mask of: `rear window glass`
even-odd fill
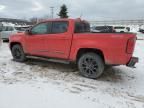
[[[76,22],[75,25],[75,33],[83,33],[90,32],[90,27],[89,23],[83,22]]]

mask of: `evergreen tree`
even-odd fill
[[[68,18],[68,14],[67,16],[68,13],[67,10],[67,6],[64,4],[63,4],[60,9],[60,11],[58,15],[60,18]]]

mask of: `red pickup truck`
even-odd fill
[[[125,65],[130,67],[134,67],[135,63],[139,62],[137,57],[132,57],[135,45],[136,39],[136,34],[130,33],[91,33],[90,30],[90,24],[86,21],[79,19],[54,19],[52,20],[47,20],[35,25],[24,33],[20,33],[10,36],[10,40],[9,44],[13,57],[15,61],[21,62],[25,61],[27,56],[33,56],[42,57],[53,58],[61,60],[63,60],[76,63],[81,74],[82,75],[89,78],[98,78],[103,72],[106,65]]]

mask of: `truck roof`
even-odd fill
[[[82,20],[80,19],[82,18],[71,19],[73,18],[56,18],[54,19],[50,19],[42,21],[42,22],[55,21],[83,21],[87,22],[88,21]]]

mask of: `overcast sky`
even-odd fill
[[[27,19],[33,17],[40,17],[48,15],[50,15],[50,7],[53,6],[54,8],[54,17],[57,17],[57,14],[61,5],[64,4],[66,4],[68,8],[68,15],[72,18],[77,18],[81,16],[82,16],[82,18],[90,20],[102,20],[121,19],[139,19],[144,18],[144,0],[0,0],[0,17],[19,18],[23,18]]]

